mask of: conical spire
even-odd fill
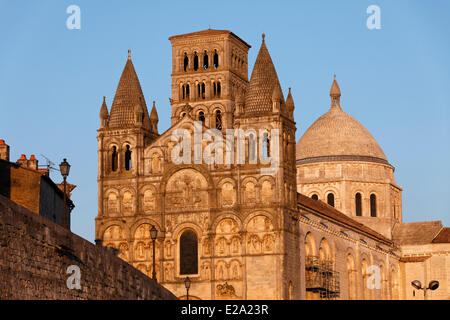
[[[155,104],[155,101],[153,101],[153,105],[152,110],[150,116],[151,123],[152,122],[158,122],[159,120]]]
[[[106,104],[105,100],[105,96],[103,96],[103,101],[100,112],[100,118],[103,119],[107,119],[109,114],[108,113],[107,105]]]
[[[136,124],[136,119],[134,115],[135,106],[139,104],[142,108],[144,113],[144,127],[148,127],[149,122],[148,111],[139,81],[132,62],[129,50],[128,54],[128,58],[121,76],[116,92],[110,113],[109,128],[115,128],[128,127]]]
[[[245,113],[252,114],[262,114],[272,112],[272,96],[274,92],[278,90],[278,86],[281,93],[281,89],[276,71],[269,53],[265,43],[265,36],[263,33],[261,47],[255,62],[250,81],[249,88],[246,95],[245,106]],[[282,104],[284,103],[284,99],[282,99]]]
[[[334,79],[330,90],[331,104],[332,106],[336,105],[340,105],[340,100],[341,92],[338,84],[336,80],[336,75],[334,75]]]
[[[275,85],[273,90],[272,97],[272,102],[280,102],[280,104],[283,100],[284,99],[283,94],[279,85]]]
[[[294,104],[293,98],[291,92],[291,88],[289,88],[289,92],[287,97],[286,102],[287,111],[289,112],[293,111],[295,107]]]

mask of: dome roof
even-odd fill
[[[364,126],[351,116],[342,110],[338,102],[334,101],[328,112],[323,115],[310,126],[297,143],[296,150],[296,156],[297,162],[304,163],[339,160],[352,160],[378,162],[388,164],[387,158],[377,142]],[[334,87],[338,85],[333,82]]]

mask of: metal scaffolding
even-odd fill
[[[340,291],[339,272],[335,271],[335,265],[333,261],[329,260],[321,260],[316,256],[308,256],[307,255],[305,265],[306,291],[314,292],[315,293],[319,293],[321,299],[335,299],[339,297]]]

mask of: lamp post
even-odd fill
[[[63,177],[64,192],[63,199],[63,211],[62,226],[67,229],[69,229],[67,221],[66,210],[67,205],[66,202],[66,190],[67,186],[66,179],[69,174],[70,168],[71,167],[69,163],[67,161],[65,157],[63,160],[64,161],[60,163],[60,170],[61,174]]]
[[[155,264],[155,239],[156,241],[158,231],[157,230],[153,224],[152,227],[150,231],[151,238],[153,243],[153,264],[152,279],[156,281],[157,281],[156,277]]]
[[[187,291],[186,300],[189,300],[189,290],[191,283],[191,281],[189,277],[186,277],[184,283],[185,281],[186,293]]]
[[[430,281],[428,287],[422,287],[422,285],[420,281],[419,280],[415,280],[411,282],[411,284],[415,289],[424,291],[424,300],[428,300],[427,294],[427,290],[432,290],[432,291],[436,290],[439,286],[439,282],[435,280]]]

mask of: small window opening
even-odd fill
[[[186,53],[185,52],[184,61],[184,71],[186,72],[188,68],[189,63],[189,59]]]
[[[313,194],[311,197],[312,199],[317,200],[318,200],[318,195],[317,194]]]
[[[126,145],[125,158],[125,170],[129,171],[131,167],[131,153],[130,146],[128,145]]]
[[[195,53],[194,58],[194,69],[196,72],[199,68],[199,58],[197,54],[198,53]]]
[[[376,205],[376,195],[374,194],[373,193],[370,197],[370,207],[371,217],[375,217],[377,216]]]
[[[355,198],[355,204],[356,212],[356,216],[362,216],[362,202],[361,195],[360,193],[356,193]]]
[[[112,171],[117,171],[118,165],[118,155],[116,146],[113,146],[112,151],[112,156],[111,167]]]
[[[208,69],[209,65],[209,58],[206,50],[204,51],[203,64],[203,69],[206,70]]]
[[[216,124],[216,129],[221,130],[222,130],[222,117],[221,112],[222,111],[218,110],[216,112],[216,118],[215,116]]]
[[[327,196],[327,202],[329,205],[334,207],[335,203],[334,195],[333,193],[329,193]]]
[[[214,68],[217,69],[219,66],[219,57],[217,51],[216,49],[213,57]]]
[[[199,115],[198,118],[199,122],[200,120],[204,125],[205,123],[205,116],[203,111],[200,111],[198,115]]]

